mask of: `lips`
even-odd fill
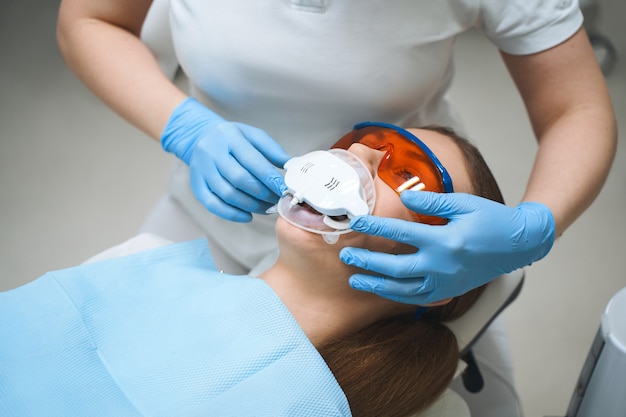
[[[302,207],[302,208],[307,210],[317,215],[322,216],[322,213],[321,213],[306,203],[304,202],[300,203],[297,205]]]
[[[303,203],[290,207],[286,213],[287,217],[291,220],[303,226],[319,230],[327,229],[326,225],[323,222],[323,215],[305,203]]]
[[[291,205],[292,197],[291,195],[286,195],[279,200],[278,206],[278,211],[283,218],[295,226],[317,233],[328,232],[335,232],[335,230],[324,223],[324,215],[319,212],[306,203],[302,203]],[[335,216],[339,218],[343,216]]]
[[[302,203],[297,204],[304,210],[306,210],[317,216],[323,217],[324,215],[303,201]],[[334,216],[327,216],[330,218],[334,220],[339,222],[344,221],[348,219],[348,215],[338,215]]]

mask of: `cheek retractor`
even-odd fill
[[[375,191],[374,182],[368,167],[353,154],[343,149],[332,149],[328,151],[315,151],[289,160],[285,166],[285,183],[288,188],[288,194],[282,197],[277,206],[278,213],[288,222],[302,229],[322,235],[325,241],[331,244],[336,242],[341,234],[350,232],[350,219],[356,216],[370,214],[375,205]]]

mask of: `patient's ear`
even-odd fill
[[[441,306],[449,303],[454,298],[446,298],[448,299],[444,299],[437,302],[426,304],[422,305],[425,307],[432,307]]]

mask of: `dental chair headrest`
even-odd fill
[[[459,344],[459,348],[462,356],[469,351],[474,344],[498,315],[517,297],[522,288],[524,276],[524,269],[519,269],[508,274],[504,274],[497,278],[487,285],[478,302],[473,305],[463,316],[445,324],[452,330],[456,336]]]

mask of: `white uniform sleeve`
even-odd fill
[[[154,0],[149,10],[144,22],[141,33],[141,40],[146,44],[153,54],[165,75],[172,81],[175,76],[179,65],[172,40],[171,27],[169,19],[170,0]]]
[[[479,20],[477,26],[498,48],[510,54],[523,55],[544,51],[561,43],[573,35],[582,26],[583,16],[576,0],[482,0]]]

